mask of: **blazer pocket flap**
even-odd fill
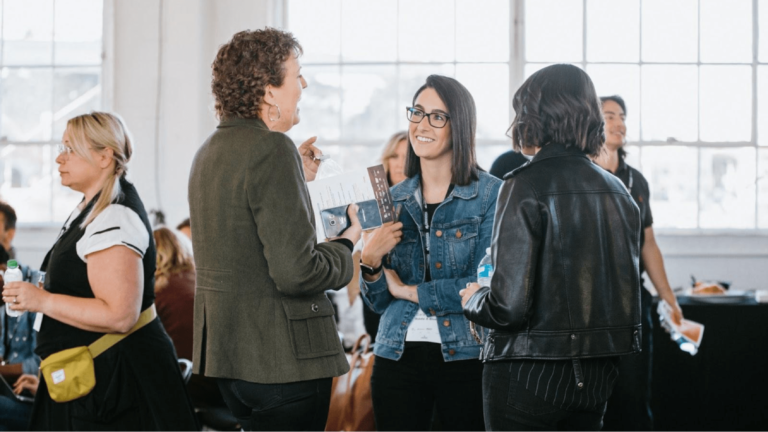
[[[288,320],[301,320],[320,317],[333,316],[335,312],[330,300],[323,294],[322,297],[308,298],[298,298],[282,297],[281,301]]]

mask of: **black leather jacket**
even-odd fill
[[[498,199],[492,241],[492,255],[495,271],[490,287],[482,287],[464,306],[465,317],[491,330],[481,354],[483,361],[515,359],[570,359],[622,355],[640,351],[641,332],[639,267],[641,222],[638,208],[622,183],[610,173],[595,164],[579,149],[558,144],[550,144],[543,147],[530,163],[506,175]]]

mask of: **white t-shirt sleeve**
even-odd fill
[[[125,246],[137,253],[143,258],[149,246],[150,238],[146,228],[138,215],[130,208],[117,204],[111,204],[100,213],[86,228],[84,235],[77,243],[76,247],[78,255],[83,261],[87,262],[86,256],[92,253],[107,249],[114,246]]]

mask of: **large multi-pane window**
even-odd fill
[[[762,0],[620,0],[538,0],[526,2],[525,69],[526,76],[552,62],[570,62],[582,67],[590,74],[600,95],[621,94],[628,104],[629,161],[643,172],[650,182],[656,226],[669,228],[736,229],[768,228],[768,129],[762,126],[768,119],[768,70],[762,63],[768,62],[768,37],[758,38],[760,25],[768,26],[768,1]]]
[[[82,113],[101,108],[103,0],[0,0],[0,140],[0,198],[9,202],[15,207],[20,222],[27,223],[61,221],[71,212],[80,196],[61,186],[55,161],[57,145],[60,141],[68,119]]]
[[[417,1],[289,0],[287,11],[287,26],[299,40],[305,50],[301,60],[304,75],[311,86],[303,93],[301,104],[302,121],[290,134],[298,141],[316,134],[324,149],[347,168],[372,164],[379,155],[383,143],[395,132],[407,128],[406,106],[411,106],[414,94],[429,74],[440,74],[456,78],[466,86],[474,96],[478,111],[479,158],[487,168],[495,156],[509,147],[505,134],[510,119],[510,2],[506,0],[423,0]]]
[[[478,106],[478,157],[487,169],[495,156],[510,147],[503,134],[511,121],[511,96],[524,78],[552,63],[572,63],[588,71],[600,95],[620,94],[628,104],[628,162],[643,172],[651,184],[655,227],[691,229],[768,229],[768,32],[758,32],[760,27],[768,28],[768,0],[642,0],[428,1],[387,0],[373,1],[338,0],[332,1],[288,0],[287,25],[306,49],[301,62],[311,86],[302,97],[302,123],[292,134],[298,140],[315,135],[348,167],[372,162],[382,142],[394,131],[406,127],[404,108],[430,72],[456,77],[470,89]]]

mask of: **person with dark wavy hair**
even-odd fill
[[[297,148],[285,133],[300,121],[298,102],[306,85],[298,59],[303,49],[289,32],[268,28],[261,30],[240,32],[220,48],[213,64],[212,89],[220,124],[195,155],[189,182],[190,221],[196,269],[193,357],[195,373],[216,378],[224,399],[245,430],[324,430],[330,403],[332,379],[350,370],[337,334],[333,305],[324,293],[347,286],[353,275],[352,247],[360,238],[361,228],[353,205],[349,211],[351,226],[333,241],[318,243],[313,212],[305,181],[313,181],[319,165],[320,150],[313,146],[314,137]]]
[[[640,213],[623,184],[588,158],[599,153],[603,143],[603,117],[593,84],[586,73],[573,65],[548,66],[529,77],[513,97],[516,116],[511,127],[514,148],[532,149],[537,153],[530,163],[506,175],[498,200],[491,246],[494,271],[489,288],[471,284],[461,294],[467,319],[491,329],[482,351],[485,423],[488,430],[599,430],[616,377],[620,356],[640,351],[640,288],[639,277]]]

